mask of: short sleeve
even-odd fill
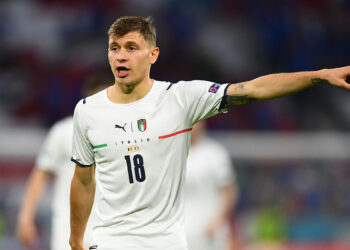
[[[228,110],[221,109],[222,105],[223,98],[226,93],[227,88],[229,84],[220,84],[207,81],[197,80],[192,81],[183,81],[178,83],[177,86],[183,98],[185,98],[184,102],[187,113],[188,118],[192,124],[220,113],[226,112]]]
[[[83,105],[84,107],[83,101],[80,101],[77,105],[74,112],[73,123],[72,157],[71,160],[81,167],[88,167],[92,166],[95,162],[94,161],[94,155],[93,148],[88,138],[87,133],[87,125],[84,121]]]
[[[36,159],[36,166],[40,169],[45,170],[50,172],[54,172],[58,169],[55,169],[60,166],[62,162],[62,155],[64,155],[62,152],[61,142],[62,134],[62,125],[61,127],[59,122],[53,126],[49,131],[47,135],[39,153]],[[69,161],[69,157],[68,160],[66,161]]]

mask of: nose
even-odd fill
[[[117,52],[116,59],[118,62],[125,62],[127,59],[127,54],[125,50],[126,49],[121,48],[123,49],[121,49]]]

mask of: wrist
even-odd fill
[[[34,221],[34,215],[30,213],[21,213],[20,215],[19,213],[18,220],[23,222]]]
[[[322,69],[314,72],[316,73],[312,75],[311,80],[312,85],[315,85],[325,81],[328,82],[328,69]]]
[[[83,248],[83,240],[78,238],[71,237],[70,236],[69,243],[73,250],[74,249],[78,249]]]

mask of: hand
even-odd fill
[[[210,239],[212,239],[215,235],[218,230],[219,230],[222,225],[222,222],[220,220],[216,219],[215,219],[211,221],[206,228],[205,232],[207,237]]]
[[[23,217],[21,216],[17,224],[16,235],[17,237],[21,242],[24,246],[29,247],[33,246],[33,245],[38,238],[37,230],[33,219],[31,219],[25,216]]]
[[[335,86],[344,88],[350,90],[350,83],[346,82],[347,77],[350,77],[350,66],[345,66],[347,67],[343,67],[331,69],[326,69],[320,70],[320,78],[318,79],[314,79],[311,81],[315,82],[324,80],[331,84]]]

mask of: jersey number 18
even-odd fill
[[[143,158],[140,154],[137,154],[133,156],[133,160],[135,177],[136,181],[141,182],[143,182],[146,178]],[[129,180],[130,183],[134,183],[133,173],[132,168],[131,157],[128,155],[126,155],[125,158],[126,161],[128,174]]]

